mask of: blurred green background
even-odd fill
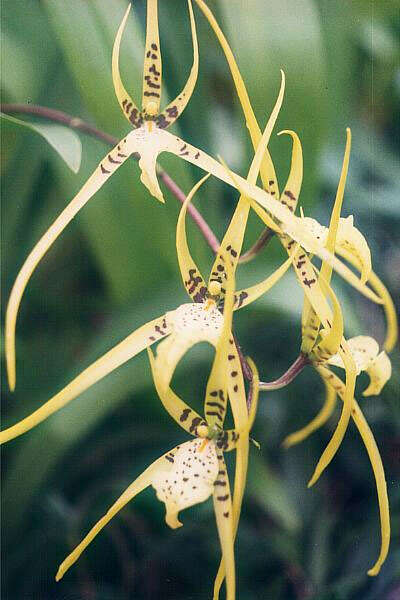
[[[58,585],[53,580],[59,563],[121,492],[155,458],[187,436],[167,416],[156,397],[145,352],[102,381],[30,433],[8,444],[3,450],[2,593],[3,599],[170,600],[210,598],[220,553],[211,501],[181,513],[185,527],[171,532],[163,521],[163,507],[148,489],[115,518]],[[234,50],[262,128],[278,93],[281,67],[287,75],[286,97],[276,131],[289,127],[298,131],[304,146],[305,174],[300,202],[306,213],[327,223],[340,171],[347,125],[353,128],[353,147],[343,215],[352,214],[371,245],[374,267],[396,299],[400,291],[400,197],[399,170],[400,129],[399,10],[396,0],[337,2],[326,0],[217,0],[210,2]],[[393,353],[394,375],[381,396],[360,400],[382,453],[391,504],[393,537],[389,556],[378,578],[366,576],[379,551],[379,526],[375,487],[367,455],[352,424],[333,463],[315,487],[307,491],[306,484],[340,414],[304,443],[285,452],[280,446],[284,436],[308,422],[320,408],[324,389],[310,368],[288,388],[261,396],[254,434],[262,449],[251,448],[249,479],[236,548],[238,599],[397,600],[400,596],[400,461],[399,352]],[[173,245],[179,204],[165,188],[165,207],[154,200],[140,183],[138,166],[129,160],[68,227],[37,269],[24,295],[17,331],[17,389],[10,395],[3,371],[2,400],[3,428],[30,413],[100,355],[141,324],[186,301]],[[114,35],[127,5],[127,0],[3,0],[2,77],[3,102],[37,103],[69,112],[120,138],[129,130],[114,95],[111,77],[111,52]],[[44,139],[32,131],[8,123],[3,126],[2,189],[3,312],[14,279],[29,250],[94,169],[109,148],[82,133],[82,166],[76,175]],[[247,132],[223,56],[201,12],[195,7],[200,49],[200,76],[195,92],[175,131],[212,155],[221,154],[230,165],[245,175],[252,157]],[[264,380],[276,379],[291,363],[299,352],[302,294],[291,273],[268,295],[235,316],[236,331],[244,351],[255,359]],[[183,86],[193,60],[186,1],[159,0],[165,98],[172,98]],[[121,60],[126,89],[140,102],[145,14],[145,0],[135,0],[123,40]],[[210,347],[200,345],[186,356],[174,377],[174,386],[187,402],[200,408],[212,359]],[[384,340],[383,312],[334,278],[345,309],[347,335],[369,333]],[[214,181],[208,181],[194,202],[220,237],[224,233],[238,196]],[[239,284],[255,282],[267,275],[285,256],[275,239],[256,261],[239,269]],[[174,157],[163,155],[160,161],[186,192],[202,174]],[[273,137],[270,146],[282,186],[289,169],[290,139]],[[207,275],[213,256],[192,223],[187,224],[192,251]],[[262,227],[252,216],[246,238],[246,249],[255,240]],[[61,143],[76,157],[76,139],[70,137]],[[199,391],[193,398],[193,381]]]

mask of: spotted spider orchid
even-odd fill
[[[314,362],[319,373],[324,377],[327,393],[325,405],[312,423],[286,440],[286,445],[299,441],[327,420],[333,409],[337,392],[343,401],[343,411],[336,430],[319,461],[309,485],[315,483],[336,452],[342,440],[351,416],[359,430],[369,455],[377,484],[382,530],[382,542],[380,555],[375,565],[368,573],[373,576],[378,573],[387,554],[390,534],[389,513],[383,466],[372,434],[353,396],[356,376],[360,369],[368,369],[371,379],[371,383],[366,393],[372,393],[379,389],[390,376],[390,363],[385,353],[377,354],[377,349],[368,344],[369,359],[361,362],[354,351],[354,342],[346,342],[343,336],[343,318],[339,303],[330,286],[332,261],[323,261],[321,273],[313,266],[308,252],[314,253],[313,248],[306,243],[301,244],[301,248],[294,249],[289,227],[285,227],[278,236],[288,253],[293,256],[293,268],[305,295],[305,307],[303,313],[303,340],[302,349]],[[323,228],[315,221],[302,220],[313,238],[326,245],[327,250],[340,255],[361,273],[361,282],[369,281],[383,304],[387,319],[387,332],[384,349],[390,351],[397,341],[397,319],[393,302],[384,285],[371,269],[371,260],[368,245],[359,231],[355,229],[352,218],[339,219],[350,153],[351,135],[348,129],[345,157],[329,229]],[[277,198],[293,212],[295,211],[302,182],[302,158],[300,140],[292,133],[293,142],[292,165],[292,175],[280,197],[273,162],[266,148],[260,173],[264,188]],[[243,80],[230,47],[213,14],[203,0],[195,0],[208,20],[219,41],[228,62],[254,148],[258,147],[261,135]],[[345,367],[346,377],[345,384],[322,364],[331,360]],[[327,298],[332,302],[332,310],[328,302]]]
[[[291,231],[287,243],[295,241],[309,245],[313,253],[330,262],[337,271],[361,292],[376,302],[381,302],[380,298],[356,277],[353,272],[325,249],[288,207],[288,203],[279,202],[274,196],[273,185],[277,178],[271,176],[272,184],[263,191],[252,182],[232,173],[210,156],[176,136],[167,132],[166,128],[174,123],[187,104],[195,86],[198,68],[198,52],[196,32],[191,0],[188,0],[192,32],[194,56],[193,65],[189,78],[182,93],[159,114],[161,86],[161,57],[159,45],[157,0],[148,0],[147,23],[142,105],[141,112],[124,88],[119,71],[119,52],[122,35],[129,13],[129,6],[115,38],[112,61],[112,70],[115,92],[124,114],[134,128],[102,161],[82,188],[38,242],[29,255],[19,273],[12,289],[6,313],[5,341],[8,379],[11,391],[15,388],[16,377],[15,362],[15,330],[18,311],[24,290],[33,272],[43,256],[68,224],[78,212],[111,176],[132,154],[137,153],[140,157],[141,180],[153,196],[163,202],[163,197],[156,177],[156,159],[161,152],[170,152],[210,173],[235,188],[239,185],[242,192],[250,199],[255,210],[259,210],[255,202],[263,207],[262,218],[270,228],[276,230],[283,226]],[[265,173],[269,173],[270,159],[263,157],[270,134],[268,125],[263,135],[256,136],[257,151],[255,155],[255,163],[264,164],[262,171],[265,183]],[[283,194],[289,200],[297,194],[288,188]],[[312,285],[314,279],[306,277],[304,285]]]
[[[196,192],[208,177],[207,175],[192,188],[183,206],[178,219],[176,243],[180,268],[186,290],[194,304],[185,304],[149,322],[135,331],[87,368],[59,392],[29,416],[0,433],[0,443],[6,442],[26,432],[63,407],[101,379],[143,350],[158,341],[163,340],[158,347],[158,353],[165,355],[164,373],[165,381],[169,381],[179,360],[192,345],[205,340],[216,346],[222,327],[223,318],[218,306],[222,307],[226,291],[223,285],[226,275],[226,261],[224,255],[229,256],[229,263],[235,271],[241,245],[236,246],[235,228],[230,226],[220,248],[225,248],[218,252],[207,287],[189,252],[185,228],[185,218],[187,207]],[[242,308],[268,291],[284,274],[290,265],[290,258],[263,282],[236,292],[234,298],[234,310]],[[234,343],[231,350],[233,370],[239,372],[241,368],[237,349]],[[236,392],[233,388],[231,401]],[[255,168],[253,161],[250,173]]]
[[[326,392],[325,402],[320,412],[307,426],[287,437],[284,441],[284,446],[288,447],[301,441],[325,423],[332,414],[338,394],[343,402],[343,410],[335,431],[319,461],[308,486],[314,484],[332,459],[344,436],[350,418],[352,418],[361,435],[369,456],[376,481],[381,525],[381,547],[379,556],[375,564],[367,573],[372,576],[377,575],[387,555],[390,541],[390,528],[389,507],[385,477],[382,462],[372,433],[354,397],[355,378],[364,369],[370,377],[370,384],[364,392],[365,396],[379,393],[391,375],[391,363],[385,351],[379,352],[379,345],[373,338],[366,336],[358,336],[345,341],[343,335],[343,319],[336,297],[329,288],[332,271],[331,266],[323,261],[319,279],[328,292],[334,308],[331,328],[327,330],[319,328],[322,320],[306,298],[302,318],[303,352],[307,352],[309,358],[324,381]],[[356,257],[365,277],[369,278],[370,266],[369,250],[364,237],[358,232],[354,234],[352,221],[343,224],[340,214],[350,150],[350,132],[348,131],[346,149],[341,176],[329,228],[326,233],[318,224],[318,233],[326,238],[326,245],[334,252],[343,245],[352,257]],[[346,383],[329,370],[328,363],[346,369]],[[359,241],[352,249],[344,242],[346,238]],[[349,228],[350,232],[339,235],[341,224],[344,229]],[[335,353],[335,346],[339,349]]]
[[[145,488],[152,485],[159,500],[166,504],[166,523],[174,529],[183,525],[178,519],[179,511],[206,500],[212,495],[222,553],[223,564],[226,571],[227,600],[235,600],[235,590],[234,539],[237,527],[246,479],[249,443],[249,433],[255,417],[258,397],[258,376],[254,364],[250,361],[254,384],[250,414],[247,410],[245,391],[242,374],[233,370],[231,350],[233,343],[231,336],[231,325],[234,302],[234,286],[233,269],[230,264],[229,255],[225,254],[225,267],[227,274],[223,321],[216,345],[215,357],[207,385],[204,409],[205,419],[201,417],[175,394],[165,379],[166,357],[164,352],[157,351],[156,357],[148,350],[153,377],[159,397],[169,414],[186,432],[194,436],[194,440],[177,446],[152,464],[129,487],[92,529],[72,553],[62,562],[55,579],[59,581],[94,538],[116,513]],[[237,451],[234,498],[232,502],[228,475],[223,453],[234,449]],[[224,430],[223,426],[229,397],[236,429]]]

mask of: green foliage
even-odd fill
[[[176,440],[177,428],[162,411],[152,381],[145,354],[129,362],[37,428],[3,448],[3,598],[159,599],[209,599],[219,556],[212,510],[208,503],[185,512],[182,530],[168,531],[152,490],[142,495],[115,520],[60,585],[52,582],[59,562],[135,476]],[[277,128],[293,128],[301,135],[305,153],[305,184],[300,200],[307,215],[316,214],[326,225],[337,184],[347,124],[353,128],[353,148],[343,214],[352,214],[371,245],[374,267],[396,299],[400,296],[398,231],[400,218],[399,121],[400,92],[397,66],[400,53],[396,2],[341,2],[310,0],[211,1],[234,51],[261,124],[265,123],[278,89],[280,67],[287,73],[287,95]],[[379,535],[375,491],[367,457],[354,428],[349,429],[343,447],[314,490],[305,487],[338,417],[304,443],[285,452],[279,445],[287,434],[309,421],[319,409],[324,394],[314,373],[306,371],[288,388],[262,395],[254,435],[262,449],[251,448],[249,482],[237,544],[238,597],[247,599],[392,600],[398,596],[400,499],[398,490],[400,425],[398,351],[392,355],[396,373],[382,396],[361,400],[386,465],[394,533],[389,558],[377,579],[365,576],[377,553]],[[81,370],[136,327],[185,301],[173,243],[179,203],[166,191],[166,205],[157,204],[140,182],[138,167],[129,161],[89,203],[46,256],[28,286],[17,331],[18,379],[16,394],[10,394],[3,378],[3,427],[30,413]],[[128,131],[111,88],[111,53],[113,38],[127,2],[121,0],[17,2],[3,1],[2,88],[4,102],[37,103],[68,112],[117,137]],[[3,311],[15,276],[33,244],[85,181],[109,148],[79,133],[83,148],[81,168],[76,176],[42,138],[22,128],[13,132],[3,125]],[[208,24],[197,9],[201,74],[193,99],[184,113],[179,134],[245,173],[252,154],[226,65]],[[253,357],[264,380],[277,378],[296,357],[300,343],[299,313],[303,296],[290,275],[271,294],[234,317],[243,351]],[[166,94],[170,98],[180,89],[191,66],[189,22],[184,0],[160,0],[162,50],[165,56]],[[140,99],[145,2],[135,0],[122,46],[122,70],[133,97]],[[351,334],[368,332],[383,340],[383,321],[380,310],[338,282]],[[196,205],[220,237],[238,198],[216,182],[208,182]],[[211,356],[200,349],[193,351],[174,382],[189,403],[200,402]],[[79,166],[80,150],[74,133],[29,117],[29,127],[43,135],[69,165]],[[283,255],[275,243],[254,262],[239,269],[239,283],[256,282]],[[200,174],[181,160],[161,157],[161,162],[186,193]],[[187,223],[193,253],[206,273],[213,257],[195,227]],[[289,143],[281,137],[270,142],[281,183],[289,170]],[[262,228],[253,218],[246,239],[250,246]]]

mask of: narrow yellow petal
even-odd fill
[[[129,4],[122,21],[117,32],[114,43],[112,55],[112,75],[115,93],[121,108],[125,116],[132,125],[136,128],[142,124],[142,117],[137,107],[127,92],[122,82],[119,69],[119,59],[121,39],[125,28],[128,16],[131,8],[131,4]]]
[[[173,391],[169,386],[165,386],[161,372],[162,366],[153,355],[152,351],[148,348],[148,354],[154,382],[157,392],[164,407],[177,424],[191,435],[197,436],[197,427],[207,425],[205,421],[178,396]]]
[[[331,216],[329,228],[327,232],[327,236],[325,246],[330,253],[335,254],[336,242],[340,219],[341,209],[343,201],[345,184],[347,176],[351,145],[351,130],[347,128],[346,146],[340,178],[334,205]],[[340,306],[337,304],[335,295],[333,295],[334,306],[336,313],[334,309],[334,315],[339,326],[338,328],[332,323],[331,331],[315,350],[316,354],[324,348],[328,354],[336,354],[343,332],[343,321]],[[332,264],[323,260],[320,273],[320,278],[329,286],[332,274]],[[304,323],[304,330],[308,331],[313,329],[316,333],[319,328],[319,323],[316,318],[317,314],[313,311],[309,311],[308,316],[308,321]],[[314,222],[317,227],[321,227],[318,222]]]
[[[330,417],[336,405],[336,391],[324,380],[326,390],[325,401],[320,411],[306,426],[287,436],[284,440],[282,444],[286,449],[303,441],[310,435],[325,424]]]
[[[213,497],[215,514],[222,553],[222,556],[226,571],[226,600],[235,600],[235,588],[236,584],[235,575],[234,542],[234,527],[230,489],[226,466],[222,453],[218,454],[219,468],[219,472],[218,479],[225,485],[216,485]],[[214,591],[214,598],[216,597]]]
[[[128,157],[132,152],[129,137],[123,140],[112,150],[106,156],[78,193],[67,206],[37,243],[26,259],[16,279],[11,292],[6,312],[5,335],[5,347],[8,378],[10,389],[14,390],[16,381],[15,358],[15,328],[20,303],[27,284],[32,274],[40,261],[64,229],[81,209],[102,186]]]
[[[345,151],[340,178],[337,191],[334,205],[331,216],[330,223],[326,245],[327,250],[333,254],[335,252],[336,240],[344,194],[344,190],[346,182],[348,170],[351,146],[351,130],[347,127],[346,134],[346,144]],[[321,268],[321,275],[329,285],[332,272],[332,265],[324,261]]]
[[[354,422],[362,438],[370,460],[376,483],[380,515],[381,529],[381,547],[378,559],[373,567],[368,571],[368,575],[373,576],[378,575],[379,571],[387,556],[390,542],[390,517],[386,483],[383,465],[374,437],[368,425],[356,400],[353,398],[352,417]],[[333,373],[325,367],[321,367],[316,368],[322,378],[331,384],[344,402],[346,395],[345,384]]]
[[[224,283],[225,294],[224,301],[223,324],[222,330],[216,347],[216,351],[210,375],[207,384],[205,399],[204,410],[205,417],[210,427],[216,425],[223,427],[226,412],[228,388],[229,348],[229,340],[231,336],[234,296],[235,282],[234,271],[231,262],[230,253],[221,251],[219,253],[223,270],[220,275],[225,276]],[[235,416],[236,407],[232,404],[232,410]]]
[[[290,210],[272,196],[263,190],[247,181],[235,173],[226,169],[227,168],[199,149],[170,134],[164,130],[158,129],[150,134],[144,142],[141,147],[149,153],[154,161],[158,154],[164,151],[172,153],[210,173],[236,189],[240,187],[240,192],[247,197],[256,201],[278,221],[278,226],[284,227],[286,233],[294,240],[302,245],[307,243],[311,252],[327,262],[347,281],[361,293],[378,304],[382,303],[381,299],[369,288],[358,279],[354,273],[321,245],[308,231],[301,219],[292,214]],[[259,215],[268,226],[271,219],[264,210]],[[155,172],[152,167],[151,175],[156,181]],[[256,150],[262,152],[266,147]],[[265,142],[263,136],[261,143]]]
[[[292,137],[293,143],[291,165],[289,176],[283,192],[280,198],[281,202],[288,207],[291,212],[295,212],[301,188],[303,176],[303,156],[301,143],[297,134],[291,130],[282,130],[278,135],[288,134]]]
[[[271,289],[283,276],[291,265],[292,263],[292,258],[291,256],[268,277],[263,281],[250,287],[236,292],[235,297],[235,311],[246,306],[260,297]]]
[[[356,371],[354,361],[344,339],[341,345],[340,354],[345,366],[346,377],[345,390],[343,396],[343,409],[337,427],[324,451],[321,456],[318,462],[313,475],[308,484],[308,488],[314,485],[333,458],[337,451],[344,437],[349,422],[354,401],[354,393],[356,377]]]
[[[369,279],[372,270],[371,253],[367,241],[360,231],[353,225],[353,215],[340,219],[335,248],[337,253],[341,255],[340,250],[342,248],[355,256],[360,266],[361,282],[366,283]]]
[[[157,126],[161,128],[166,128],[173,124],[176,120],[183,112],[193,93],[197,81],[199,61],[198,44],[196,27],[191,0],[188,0],[188,4],[190,17],[193,51],[193,65],[187,81],[182,91],[162,112],[156,120]]]
[[[320,342],[314,347],[311,354],[311,358],[315,357],[318,360],[326,360],[339,351],[340,345],[343,338],[344,326],[343,316],[340,304],[330,285],[326,282],[320,273],[319,282],[323,291],[328,295],[331,300],[333,307],[333,316],[331,321],[328,321],[328,328],[326,327],[320,331],[322,338]]]
[[[366,370],[370,378],[370,382],[368,388],[363,392],[363,396],[378,395],[381,391],[386,383],[391,377],[392,371],[391,362],[385,351],[382,351],[370,364]]]
[[[229,226],[220,247],[230,253],[234,270],[239,260],[248,219],[249,207],[250,209],[249,199],[242,193]],[[275,104],[267,123],[264,134],[264,146],[267,147],[274,127],[279,114],[283,99],[284,91],[284,76],[282,72],[282,80],[280,90]],[[256,184],[260,169],[261,163],[261,152],[254,154],[254,156],[248,172],[247,181],[252,184]],[[210,277],[210,281],[215,280],[221,282],[221,278],[219,270],[223,265],[220,264],[218,254],[212,268]],[[273,189],[271,195],[276,194]],[[250,203],[255,204],[251,200]]]
[[[130,501],[138,494],[151,484],[155,474],[162,468],[172,468],[173,463],[169,459],[174,457],[177,449],[175,448],[155,461],[131,484],[111,507],[103,517],[96,523],[85,537],[80,543],[67,557],[62,563],[59,568],[56,575],[56,581],[59,581],[70,567],[75,563],[86,548],[109,521]]]
[[[236,444],[235,478],[234,485],[233,504],[232,502],[234,536],[236,536],[240,515],[242,502],[246,483],[249,448],[249,433],[253,425],[257,411],[259,391],[259,378],[257,368],[251,358],[247,357],[247,361],[252,372],[252,390],[253,394],[247,423],[245,429],[241,432]],[[214,599],[218,599],[220,589],[225,577],[225,570],[223,558],[220,563],[214,585]],[[244,387],[243,392],[244,397]]]
[[[377,275],[372,271],[371,271],[368,278],[372,288],[382,300],[384,311],[385,311],[387,327],[386,338],[384,344],[384,348],[387,352],[391,352],[397,343],[399,329],[396,309],[393,301],[386,287]],[[337,248],[337,253],[361,272],[362,266],[360,259],[347,249],[343,247]]]
[[[22,434],[36,426],[55,412],[59,410],[101,379],[126,362],[141,351],[169,333],[168,327],[164,317],[160,317],[144,325],[132,333],[82,372],[65,387],[37,410],[27,417],[0,433],[0,445]]]
[[[143,81],[142,104],[143,111],[148,113],[152,117],[158,114],[160,105],[162,82],[162,64],[159,38],[158,15],[158,0],[147,0],[147,15],[146,32],[145,55],[144,60]]]
[[[192,200],[195,194],[201,186],[208,178],[210,174],[207,174],[192,188],[181,208],[178,219],[176,231],[176,246],[179,266],[185,289],[194,302],[204,302],[206,297],[207,287],[201,274],[190,253],[187,241],[186,228],[186,214],[188,205]]]
[[[253,111],[247,91],[238,67],[231,49],[212,12],[203,0],[195,0],[207,19],[217,38],[226,57],[246,121],[246,124],[249,131],[254,149],[258,147],[262,134]],[[271,193],[274,192],[276,197],[279,198],[279,192],[277,180],[273,163],[267,148],[266,147],[261,166],[260,172],[264,188]]]

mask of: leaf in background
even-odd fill
[[[82,148],[81,142],[79,136],[73,131],[64,126],[50,123],[46,124],[35,123],[22,120],[0,112],[1,119],[7,123],[19,128],[26,128],[42,136],[48,143],[59,155],[63,159],[67,165],[74,173],[78,172],[81,164]]]
[[[253,451],[249,461],[248,490],[249,494],[274,518],[288,531],[292,533],[296,532],[300,527],[300,519],[298,513],[289,496],[289,492],[282,480],[272,472],[267,463],[260,455]]]

